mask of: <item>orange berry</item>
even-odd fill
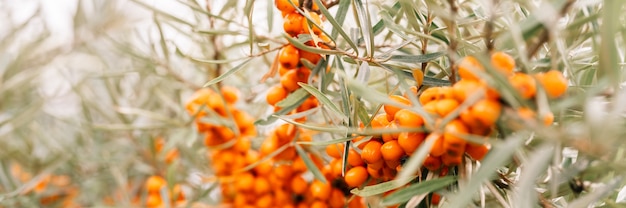
[[[361,166],[365,164],[361,158],[360,154],[353,149],[350,149],[348,153],[348,157],[347,161],[348,163],[349,164],[354,167],[357,166]]]
[[[390,141],[392,140],[396,140],[399,135],[398,133],[385,133],[381,135],[384,142]],[[397,129],[397,126],[395,122],[391,122],[384,128],[390,130]]]
[[[303,194],[307,191],[308,187],[308,184],[305,179],[300,176],[296,176],[292,178],[291,183],[291,191],[295,194]]]
[[[437,103],[439,102],[438,100],[434,100],[434,101],[429,102],[426,104],[421,107],[428,113],[431,114],[437,114]]]
[[[292,124],[283,124],[279,126],[274,132],[277,138],[278,138],[279,144],[283,144],[287,142],[291,141],[295,138],[297,130],[296,126]]]
[[[386,160],[385,163],[386,167],[389,168],[393,169],[397,168],[400,164],[400,160]]]
[[[458,155],[455,155],[445,154],[441,156],[441,160],[444,165],[447,166],[456,166],[461,164],[462,162],[463,156],[462,154]]]
[[[315,200],[317,201],[315,201],[311,204],[310,208],[328,208],[328,206],[325,201]]]
[[[257,195],[261,195],[267,193],[269,193],[271,190],[271,186],[269,182],[266,178],[262,177],[257,177],[254,181],[254,191]]]
[[[344,177],[344,179],[347,185],[352,188],[352,187],[356,187],[360,186],[366,181],[369,176],[369,175],[365,167],[361,166],[355,166],[347,171]]]
[[[491,63],[495,69],[502,73],[506,76],[508,76],[512,74],[515,68],[515,60],[511,56],[506,53],[502,52],[496,52],[491,55]]]
[[[436,137],[435,140],[436,138],[435,142],[431,148],[430,153],[432,155],[438,157],[444,154],[445,152],[445,148],[444,150],[443,143],[444,141],[443,136],[442,136],[438,134],[432,133],[428,135],[425,140],[428,140],[432,138],[432,137]]]
[[[385,161],[381,159],[381,160],[378,161],[374,163],[370,163],[366,164],[369,165],[367,166],[373,169],[378,170],[384,167],[385,165]]]
[[[340,159],[342,155],[344,148],[344,144],[342,143],[338,143],[336,144],[331,144],[327,146],[325,150],[328,155],[336,159]]]
[[[296,11],[296,9],[291,3],[297,7],[299,7],[299,1],[297,0],[275,0],[275,5],[281,12],[286,13],[292,13]]]
[[[499,102],[489,99],[482,99],[469,108],[467,111],[471,112],[472,116],[484,126],[491,126],[495,124],[500,115],[501,111],[501,105]]]
[[[424,122],[423,118],[418,114],[407,109],[402,109],[398,111],[397,111],[394,117],[395,121],[397,122],[399,126],[404,127],[413,127],[415,128],[423,126]]]
[[[429,155],[425,160],[423,164],[424,167],[431,171],[436,171],[440,169],[442,164],[441,159],[440,157],[436,157],[431,155]]]
[[[384,129],[389,125],[389,121],[387,119],[387,115],[385,114],[381,114],[374,116],[370,124],[372,129]]]
[[[149,194],[146,199],[146,206],[149,207],[158,207],[163,205],[163,202],[159,194]]]
[[[275,167],[273,172],[278,178],[283,180],[288,179],[292,176],[293,172],[292,166],[288,165],[280,165]]]
[[[399,135],[399,136],[397,141],[401,148],[404,150],[405,154],[409,155],[413,153],[422,143],[425,138],[425,134],[424,133],[414,132],[404,132]]]
[[[336,159],[335,159],[330,162],[331,174],[329,178],[336,178],[341,176],[342,175],[343,167],[342,160]]]
[[[304,33],[303,32],[303,28],[302,27],[303,23],[306,19],[301,14],[297,13],[289,13],[284,17],[283,28],[285,32],[293,36]],[[292,67],[286,67],[289,68],[294,68]]]
[[[383,159],[387,161],[398,161],[404,156],[404,152],[402,148],[400,146],[397,140],[392,140],[387,142],[386,142],[381,146],[380,150],[382,154]]]
[[[535,96],[536,92],[536,85],[535,81],[532,77],[532,76],[522,73],[515,73],[507,79],[509,80],[509,81],[513,88],[516,89],[522,98],[527,99],[529,99]]]
[[[479,80],[479,78],[476,72],[479,71],[483,71],[484,73],[484,68],[476,58],[472,56],[467,56],[461,60],[458,65],[458,73],[461,79],[468,80]]]
[[[250,173],[249,172],[245,172],[240,174],[235,178],[237,178],[235,186],[236,186],[236,189],[243,192],[252,191],[254,187],[255,181],[255,180],[254,176]]]
[[[333,189],[332,188],[331,195],[328,201],[328,205],[332,208],[343,208],[346,203],[346,199],[344,195],[340,189],[335,189],[337,188]]]
[[[234,103],[238,100],[239,95],[239,90],[233,87],[229,86],[224,86],[221,88],[221,92],[226,102],[231,104]]]
[[[267,208],[272,207],[273,204],[273,202],[274,204],[272,195],[268,193],[268,194],[263,195],[256,199],[255,207],[260,208]]]
[[[363,148],[361,153],[361,157],[363,161],[369,164],[373,164],[377,162],[382,161],[382,157],[381,148],[382,144],[377,141],[371,140],[369,141],[368,141],[364,148]]]
[[[455,84],[452,88],[455,99],[461,103],[476,93],[480,93],[480,91],[482,91],[486,93],[486,86],[482,83],[476,80],[472,80],[469,79],[465,80],[461,80],[456,83]],[[495,99],[494,98],[490,98],[487,93],[486,96],[491,99]]]
[[[314,34],[318,34],[322,33],[322,32],[321,28],[316,26],[317,25],[321,26],[321,19],[319,15],[317,13],[313,12],[308,12],[309,15],[315,24],[309,24],[309,20],[305,18],[303,19],[302,24],[303,22],[302,28],[305,34],[307,34],[311,32],[311,30]]]
[[[553,98],[557,98],[563,95],[566,91],[568,87],[567,79],[563,75],[560,71],[554,70],[550,70],[550,71],[543,73],[536,74],[535,76],[540,85],[544,88],[548,97]]]
[[[266,96],[266,99],[267,103],[273,106],[275,105],[282,100],[287,97],[288,93],[288,91],[280,85],[276,85],[269,89],[269,90]]]
[[[149,193],[157,193],[159,192],[161,188],[165,187],[167,184],[167,182],[163,177],[159,176],[151,176],[146,180],[145,185],[146,191],[147,189]]]
[[[387,116],[387,120],[390,121],[394,120],[394,117],[397,111],[401,110],[401,108],[394,106],[393,106],[389,104],[385,104],[384,107],[384,112],[385,110]],[[410,100],[402,96],[396,95],[392,95],[388,97],[393,101],[400,104],[400,105],[404,105],[408,107],[411,105]]]
[[[310,184],[309,188],[311,195],[314,199],[325,200],[329,198],[331,189],[331,185],[327,183],[324,183],[320,181],[316,180],[315,180]]]
[[[460,105],[458,101],[453,99],[443,99],[438,101],[436,106],[435,107],[436,111],[441,117],[445,117],[446,116],[453,111]]]
[[[381,178],[382,176],[382,168],[375,169],[368,165],[367,169],[368,175],[373,177],[374,178]]]
[[[489,149],[487,145],[480,144],[476,144],[468,143],[465,149],[465,152],[475,160],[482,160],[487,153],[488,153]]]
[[[544,125],[546,126],[550,126],[554,121],[554,114],[552,112],[548,112],[542,116],[542,120]]]
[[[467,134],[469,131],[467,127],[463,123],[463,122],[457,119],[450,122],[444,127],[443,144],[443,148],[447,154],[457,156],[462,156],[466,143],[464,139],[458,136],[459,135]]]
[[[265,156],[269,155],[278,149],[280,145],[279,145],[277,137],[273,136],[271,136],[264,140],[261,145],[259,151],[261,156]]]
[[[419,100],[422,105],[425,105],[431,101],[434,101],[439,99],[439,93],[440,87],[430,87],[432,88],[427,88],[427,89],[423,91],[419,97]]]
[[[286,73],[281,77],[280,82],[282,86],[290,92],[294,91],[300,88],[300,87],[297,82],[301,82],[306,83],[311,72],[310,70],[304,67],[302,67],[296,70],[291,70]]]
[[[298,49],[292,45],[287,45],[280,50],[278,60],[279,62],[284,68],[289,69],[293,69],[297,67],[299,63],[299,49]]]

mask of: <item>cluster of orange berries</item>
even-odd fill
[[[266,99],[269,104],[275,106],[279,102],[285,98],[292,92],[300,88],[299,82],[307,83],[311,75],[311,69],[306,67],[301,61],[301,59],[305,60],[316,66],[322,58],[322,55],[299,49],[289,43],[279,51],[277,59],[278,63],[278,70],[280,77],[280,83],[270,88],[267,94]],[[298,12],[296,8],[291,5],[298,7],[300,3],[296,0],[276,0],[274,5],[282,12],[284,19],[283,28],[286,33],[292,36],[297,36],[301,34],[308,34],[318,37],[323,41],[329,42],[327,37],[318,26],[321,26],[321,18],[316,12],[319,8],[317,4],[313,3],[311,9],[307,13],[315,24],[310,24],[308,19]],[[317,106],[319,102],[313,97],[309,97],[296,111],[300,112]],[[318,42],[317,46],[323,48],[329,48],[324,42]],[[315,45],[314,41],[309,41],[305,44],[312,46]],[[276,106],[274,110],[280,110]]]
[[[403,161],[419,148],[425,140],[435,140],[434,144],[430,149],[429,153],[422,166],[431,171],[448,172],[448,168],[462,164],[465,154],[475,160],[481,160],[487,153],[490,147],[485,143],[475,143],[476,140],[467,140],[466,137],[483,138],[488,138],[492,133],[504,107],[508,106],[500,97],[499,93],[484,80],[480,79],[478,75],[486,69],[472,56],[465,58],[459,63],[458,67],[461,80],[449,87],[433,87],[423,90],[419,95],[418,100],[426,112],[435,119],[434,124],[427,124],[421,115],[408,109],[412,104],[409,98],[410,93],[403,95],[391,95],[390,99],[408,108],[401,108],[394,105],[384,105],[384,113],[374,116],[370,124],[372,129],[391,129],[401,127],[419,129],[424,131],[391,133],[373,136],[369,141],[359,142],[364,137],[359,137],[353,140],[361,151],[359,155],[354,149],[348,152],[348,169],[344,176],[344,180],[349,187],[361,187],[369,180],[369,184],[392,180],[401,168]],[[532,76],[519,72],[514,72],[515,62],[513,58],[506,53],[496,52],[491,55],[491,63],[497,71],[506,76],[514,89],[525,99],[531,99],[536,96],[537,86],[541,85],[549,98],[557,98],[563,95],[567,88],[567,81],[559,71],[553,70]],[[335,159],[331,163],[329,172],[336,176],[340,175],[342,166],[340,158],[343,148],[341,144],[327,146],[326,153]],[[517,108],[519,119],[537,119],[535,112],[528,107]],[[553,117],[551,113],[546,113],[542,119],[547,126],[553,123]],[[466,100],[470,104],[467,108],[459,109]],[[417,87],[411,87],[412,94],[417,96]],[[446,123],[441,122],[450,114],[452,119]]]
[[[147,193],[145,200],[146,207],[164,207],[164,200],[161,196],[165,196],[169,197],[169,203],[175,207],[182,207],[187,204],[184,193],[179,183],[169,188],[166,180],[160,176],[154,175],[149,177],[148,177],[144,184],[144,187]],[[135,202],[137,202],[139,198],[135,198]]]
[[[31,194],[39,198],[40,205],[45,206],[79,207],[80,206],[75,200],[79,193],[79,188],[73,185],[70,177],[66,175],[43,174],[42,176],[37,177],[33,177],[33,175],[25,170],[17,163],[12,163],[10,169],[11,175],[19,181],[23,183],[27,183],[32,180],[37,180],[34,186],[27,187],[20,192],[20,194],[25,195]]]

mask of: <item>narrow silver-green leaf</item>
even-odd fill
[[[216,78],[210,81],[203,85],[203,87],[207,87],[211,85],[215,84],[221,81],[231,75],[244,68],[243,66],[244,66],[252,60],[252,58],[250,58],[248,59],[242,63],[222,74]]]
[[[316,97],[318,101],[319,101],[325,106],[329,107],[329,109],[335,113],[337,117],[339,117],[345,120],[348,117],[345,117],[344,113],[328,98],[325,95],[315,88],[307,84],[303,83],[298,83],[302,88],[312,95]]]
[[[457,176],[446,176],[444,177],[428,180],[413,184],[405,188],[400,189],[387,196],[383,198],[382,205],[387,206],[402,203],[407,201],[413,197],[417,195],[423,194],[430,193],[445,187],[457,181]]]
[[[311,159],[309,156],[300,145],[295,145],[298,154],[303,160],[307,168],[313,175],[316,179],[325,183],[329,183],[319,169]]]

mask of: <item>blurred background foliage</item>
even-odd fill
[[[0,1],[0,160],[0,207],[37,207],[47,197],[60,192],[73,196],[72,202],[81,206],[100,206],[116,192],[123,196],[116,206],[130,206],[131,199],[148,175],[164,174],[171,183],[183,183],[192,200],[212,204],[220,199],[213,190],[205,149],[183,107],[187,98],[207,82],[225,74],[222,81],[209,87],[223,85],[236,86],[244,98],[237,105],[258,119],[265,119],[273,111],[264,101],[267,88],[278,81],[275,77],[260,81],[269,70],[278,49],[288,41],[283,37],[280,14],[273,7],[273,1],[118,0],[106,1],[71,0],[59,1]],[[333,68],[343,67],[346,74],[356,77],[361,69],[370,73],[365,85],[345,85],[363,98],[367,113],[374,113],[381,100],[365,93],[359,95],[359,87],[388,94],[405,91],[416,83],[406,73],[413,69],[425,70],[425,85],[448,85],[451,65],[463,56],[482,54],[491,49],[510,53],[515,57],[520,70],[533,73],[555,68],[565,71],[571,84],[567,99],[539,104],[555,112],[558,125],[547,128],[539,127],[509,134],[510,138],[494,144],[497,151],[485,160],[511,154],[476,175],[463,178],[457,191],[442,193],[460,202],[454,206],[465,207],[471,198],[478,207],[518,207],[527,200],[536,200],[545,207],[621,207],[626,200],[623,179],[626,173],[624,113],[626,104],[626,93],[622,90],[625,76],[622,72],[626,44],[624,2],[611,0],[559,0],[357,1],[342,0],[328,11],[336,19],[347,18],[341,28],[328,21],[324,25],[337,47],[326,52],[336,54],[329,59]],[[328,89],[319,89],[335,102],[341,102],[340,76],[334,76]],[[169,165],[165,162],[166,151],[156,151],[159,138],[164,139],[164,150],[178,148],[181,158]],[[32,191],[42,179],[52,176],[64,176],[57,187],[50,187],[42,192]],[[328,140],[328,136],[319,136],[316,140]],[[523,173],[531,174],[530,179],[524,179]],[[538,193],[530,197],[520,193]]]

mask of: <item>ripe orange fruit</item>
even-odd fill
[[[292,166],[288,165],[280,165],[275,167],[273,172],[278,178],[282,180],[286,180],[290,178],[291,177],[293,173],[293,169]]]
[[[515,60],[511,56],[506,53],[502,52],[496,52],[491,55],[491,63],[495,69],[502,73],[506,76],[508,76],[512,74],[515,68]]]
[[[298,49],[292,45],[287,45],[280,50],[278,60],[279,62],[284,68],[289,69],[294,69],[298,66],[299,62],[299,49]]]
[[[309,15],[314,22],[316,24],[310,24],[308,19],[304,18],[302,22],[303,23],[302,28],[305,34],[307,34],[311,32],[311,30],[314,34],[318,34],[322,33],[322,32],[321,28],[320,28],[315,25],[320,25],[321,27],[321,19],[319,15],[317,13],[313,12],[308,12]]]
[[[288,91],[280,85],[276,85],[269,89],[269,90],[266,96],[266,99],[267,103],[273,106],[280,101],[287,97],[288,93]]]
[[[443,148],[447,154],[457,156],[459,155],[462,156],[466,144],[465,140],[457,135],[469,134],[468,128],[464,125],[462,121],[455,119],[449,123],[444,127],[443,144]]]
[[[291,3],[297,7],[299,7],[299,1],[297,0],[275,0],[275,5],[281,12],[286,13],[292,13],[296,11],[296,9]]]
[[[476,93],[480,93],[480,91],[483,91],[486,95],[486,86],[478,81],[477,80],[465,79],[466,80],[461,80],[456,83],[455,84],[452,88],[454,95],[455,98],[461,103],[465,101],[468,97],[470,97]]]
[[[380,148],[380,151],[382,154],[383,159],[387,161],[398,161],[404,156],[404,152],[400,145],[399,145],[397,140],[386,141]]]
[[[309,189],[311,193],[311,196],[315,199],[323,200],[327,200],[329,198],[331,190],[331,185],[327,183],[324,183],[320,181],[316,180],[314,180],[310,185]]]
[[[507,79],[509,80],[509,81],[513,88],[516,89],[522,98],[527,99],[529,99],[535,96],[536,92],[536,85],[535,81],[531,76],[524,73],[515,73]]]
[[[268,194],[263,195],[256,199],[256,204],[255,202],[256,207],[261,208],[267,208],[272,207],[273,204],[273,202],[274,204],[272,195],[268,193]]]
[[[425,133],[413,132],[404,132],[399,135],[399,136],[397,141],[401,148],[404,150],[405,154],[410,155],[421,145],[425,137]]]
[[[385,133],[381,135],[384,142],[390,141],[392,140],[396,140],[399,135],[398,133]],[[385,129],[392,130],[397,129],[397,126],[395,122],[390,122],[385,128]]]
[[[378,114],[380,115],[375,115],[370,124],[373,129],[380,129],[385,128],[388,126],[389,122],[387,119],[387,115],[385,114]]]
[[[390,121],[394,120],[394,117],[397,111],[401,110],[401,108],[393,106],[389,104],[385,104],[384,107],[384,112],[385,110],[387,116],[387,120]],[[393,101],[400,104],[401,105],[409,106],[411,105],[410,100],[407,99],[407,98],[397,95],[392,95],[388,97]]]
[[[399,126],[404,127],[415,127],[415,128],[423,126],[424,122],[423,118],[418,114],[407,109],[402,109],[398,111],[397,111],[394,117],[395,121],[397,122]]]
[[[304,67],[302,67],[296,70],[291,70],[286,73],[281,77],[280,82],[283,87],[289,92],[295,91],[301,87],[297,83],[300,82],[306,83],[311,72],[310,70]]]
[[[296,126],[295,126],[292,124],[283,124],[279,126],[274,132],[277,138],[278,138],[279,144],[283,144],[287,142],[291,141],[295,138],[297,130]]]
[[[328,201],[328,205],[332,208],[343,208],[346,203],[346,199],[341,190],[339,189],[334,188],[331,192],[331,195]]]
[[[328,155],[336,159],[340,159],[342,155],[344,148],[344,144],[342,143],[339,143],[335,144],[331,144],[327,146],[326,146],[325,150]]]
[[[369,164],[373,164],[382,161],[382,157],[381,148],[382,144],[380,142],[373,140],[369,140],[371,141],[368,141],[364,148],[363,148],[361,153],[361,157],[363,161]]]
[[[425,140],[427,140],[431,138],[432,137],[436,137],[436,138],[435,142],[431,148],[430,153],[432,155],[438,157],[444,154],[445,152],[445,150],[443,146],[444,139],[443,136],[436,134],[431,133],[431,134],[428,135]]]
[[[361,158],[360,154],[353,149],[350,149],[348,153],[348,158],[347,160],[348,164],[349,164],[354,167],[357,166],[363,166],[364,164],[363,160]]]
[[[254,187],[255,181],[255,179],[253,175],[252,174],[248,172],[246,172],[239,174],[237,177],[236,183],[235,185],[237,190],[243,192],[252,191]]]
[[[361,166],[355,166],[347,171],[344,177],[344,179],[347,185],[352,188],[353,187],[357,187],[362,185],[366,181],[369,176],[369,175],[365,167]]]
[[[495,124],[500,115],[502,106],[499,102],[489,99],[482,99],[469,108],[467,111],[471,112],[472,117],[479,121],[482,126],[491,126]]]
[[[303,32],[303,27],[302,29],[303,21],[307,20],[300,14],[298,13],[289,13],[284,17],[283,28],[285,32],[293,36],[304,33]],[[289,68],[294,68],[292,67],[286,67]]]
[[[308,187],[308,184],[305,179],[300,176],[296,176],[292,178],[290,186],[291,186],[291,189],[294,194],[303,194],[307,191]]]
[[[367,169],[368,175],[373,177],[374,178],[381,178],[382,176],[382,168],[375,169],[368,165]]]
[[[462,162],[463,156],[462,154],[458,155],[455,155],[445,154],[441,156],[441,160],[444,165],[447,166],[456,166],[461,164]]]
[[[487,145],[479,144],[468,143],[465,149],[465,152],[475,160],[482,160],[487,153],[488,153],[489,149]]]
[[[165,187],[167,184],[167,182],[163,177],[159,176],[151,176],[146,180],[145,185],[146,191],[147,189],[149,193],[157,193],[159,192],[161,188]]]
[[[328,208],[328,206],[325,201],[321,200],[316,200],[311,204],[310,208]]]
[[[461,60],[458,65],[458,73],[461,79],[468,80],[479,80],[479,78],[475,72],[480,71],[484,71],[485,69],[484,68],[476,58],[472,56],[467,56]]]
[[[431,155],[429,155],[425,160],[423,164],[424,167],[431,171],[436,171],[440,169],[442,164],[440,157],[436,157]]]
[[[436,106],[435,107],[437,114],[438,114],[442,117],[444,117],[446,116],[453,111],[460,105],[458,101],[454,99],[443,99],[438,101]]]
[[[149,194],[146,199],[146,206],[149,207],[158,207],[163,205],[163,202],[159,194],[158,193],[156,194]]]
[[[567,79],[563,75],[560,71],[555,70],[551,70],[544,73],[539,73],[535,75],[536,78],[539,83],[545,90],[547,95],[551,98],[557,98],[563,95],[566,91],[568,87]]]
[[[440,92],[440,87],[430,87],[432,88],[427,88],[427,89],[423,91],[419,97],[419,100],[422,105],[425,105],[431,101],[433,101],[438,100],[440,95],[439,90]]]
[[[272,153],[277,150],[280,146],[280,145],[276,136],[270,136],[263,141],[260,147],[259,152],[261,156],[266,156]]]
[[[262,195],[271,191],[271,186],[269,182],[266,178],[262,177],[257,177],[254,181],[254,192],[258,195]]]
[[[300,57],[301,59],[305,59],[309,61],[313,64],[315,65],[322,59],[322,55],[316,53],[312,53],[304,50],[300,50]]]
[[[238,100],[239,94],[239,90],[233,87],[229,86],[223,86],[220,90],[226,102],[231,104],[236,102]]]

